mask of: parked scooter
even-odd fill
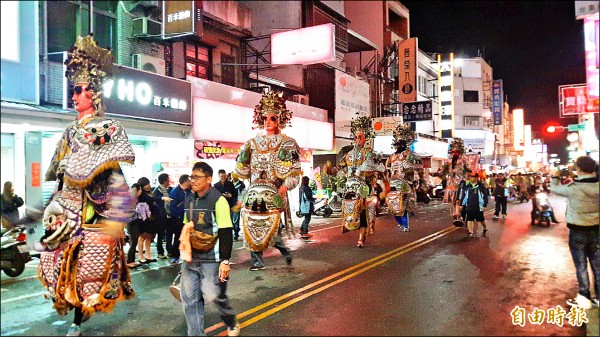
[[[25,268],[26,263],[31,260],[26,241],[27,237],[26,230],[26,225],[20,224],[9,230],[2,228],[1,245],[1,254],[0,263],[2,271],[7,275],[11,277],[16,277],[22,274]]]
[[[333,214],[333,209],[330,207],[328,198],[320,198],[315,201],[313,215],[314,215],[326,217],[332,216],[330,215]]]
[[[531,225],[540,224],[545,224],[548,228],[553,217],[553,209],[549,202],[547,193],[539,192],[535,194],[534,201],[534,205],[531,216]]]
[[[328,201],[328,203],[333,212],[342,212],[342,198],[334,191],[332,191]]]

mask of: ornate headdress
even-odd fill
[[[463,155],[464,153],[464,144],[462,139],[460,138],[454,138],[454,139],[450,145],[449,152],[448,150],[449,155],[451,155],[456,151],[458,151],[459,155]]]
[[[404,141],[407,147],[411,145],[415,140],[415,133],[410,128],[409,124],[398,124],[396,128],[393,132],[393,139],[392,146],[397,149],[400,145],[400,141]]]
[[[253,123],[256,124],[258,129],[263,129],[266,118],[265,114],[274,114],[279,116],[279,129],[285,128],[292,117],[292,112],[287,109],[283,92],[268,91],[265,95],[264,93],[258,105],[255,106]]]
[[[374,132],[372,126],[372,120],[370,116],[357,116],[351,120],[351,133],[354,138],[357,132],[362,131],[364,134],[367,140],[374,138]]]
[[[70,55],[64,63],[67,68],[65,75],[72,83],[87,83],[89,88],[95,93],[92,99],[92,103],[97,110],[101,108],[101,94],[102,84],[108,80],[112,76],[114,59],[109,49],[98,47],[91,34],[84,37],[78,37],[74,46],[69,49]]]

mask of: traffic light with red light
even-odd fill
[[[548,126],[546,129],[547,132],[550,133],[555,133],[556,131],[556,127],[551,125],[552,126]]]

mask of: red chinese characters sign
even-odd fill
[[[196,140],[194,146],[194,156],[199,159],[231,159],[235,160],[239,153],[239,149],[244,144],[240,143],[213,141],[200,141]],[[307,150],[301,149],[299,161],[303,162],[312,163],[312,150]]]
[[[31,164],[31,186],[34,187],[40,187],[41,185],[41,174],[40,163],[38,162],[34,162],[32,163]]]
[[[598,100],[589,100],[588,97],[587,85],[583,84],[578,84],[576,85],[571,85],[559,86],[559,109],[561,117],[567,117],[581,114],[594,113],[598,113],[599,109]]]

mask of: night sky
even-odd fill
[[[533,138],[543,138],[550,153],[559,153],[563,164],[567,158],[565,148],[568,144],[565,133],[547,135],[544,127],[553,122],[559,125],[576,124],[578,119],[559,118],[558,101],[558,85],[586,83],[583,29],[583,20],[576,20],[574,1],[400,1],[410,11],[410,36],[418,38],[419,48],[425,52],[454,53],[456,58],[465,57],[477,57],[480,50],[484,59],[492,66],[494,79],[502,79],[510,108],[523,108],[525,112],[525,124],[532,125]]]

